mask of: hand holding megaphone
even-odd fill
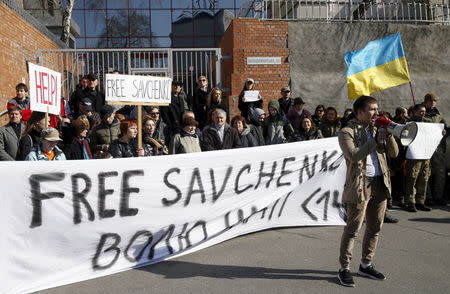
[[[418,128],[416,123],[410,122],[404,125],[395,123],[388,119],[381,117],[375,120],[375,125],[379,130],[384,129],[389,133],[400,139],[400,143],[404,146],[407,146],[413,142],[417,134]]]

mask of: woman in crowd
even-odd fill
[[[259,108],[262,109],[263,107],[263,101],[261,96],[259,96],[257,101],[246,101],[245,94],[246,91],[249,91],[254,90],[254,86],[255,82],[252,78],[247,78],[243,88],[240,94],[239,93],[238,107],[241,112],[241,116],[245,117],[246,122],[250,123],[252,116],[252,114],[255,108]]]
[[[226,112],[226,116],[227,122],[229,119],[229,112],[228,107],[224,102],[222,99],[222,91],[218,88],[216,87],[212,89],[207,98],[206,107],[208,120],[207,118],[207,124],[211,124],[211,115],[214,110],[218,108],[222,109]]]
[[[66,160],[65,154],[57,147],[57,143],[61,141],[58,130],[49,126],[41,131],[41,138],[40,142],[35,145],[25,159],[27,161],[43,161],[62,160]]]
[[[293,99],[293,107],[287,112],[286,117],[296,132],[297,131],[299,130],[301,125],[301,121],[303,117],[311,117],[311,113],[308,110],[304,109],[304,107],[305,103],[301,97],[297,97]]]
[[[299,135],[298,137],[299,141],[305,141],[310,140],[319,139],[323,138],[321,131],[316,128],[312,118],[308,117],[303,117],[301,124]]]
[[[111,143],[110,150],[111,155],[115,158],[139,157],[144,156],[144,152],[143,148],[137,150],[137,142],[136,137],[137,139],[138,129],[137,122],[130,119],[125,119],[120,124],[120,131],[121,133],[118,139],[115,140]]]
[[[344,112],[344,114],[342,118],[340,119],[341,127],[342,128],[346,127],[349,121],[355,117],[353,114],[353,110],[351,108],[347,108]]]
[[[89,139],[88,141],[87,136],[89,129],[89,121],[86,116],[82,115],[72,122],[72,126],[73,130],[72,132],[73,136],[71,142],[64,146],[63,150],[65,155],[68,160],[88,160],[93,158],[92,155],[89,144]]]
[[[171,130],[169,126],[164,122],[162,121],[160,113],[160,110],[158,106],[150,106],[146,108],[147,115],[149,115],[156,123],[155,130],[152,136],[153,138],[158,140],[164,143],[165,145],[170,142],[171,136]]]
[[[340,119],[337,114],[337,110],[333,107],[328,107],[326,110],[325,116],[320,125],[320,129],[322,133],[323,137],[327,138],[328,137],[336,136],[340,128]]]
[[[145,156],[152,156],[168,154],[168,150],[164,143],[164,140],[159,139],[155,137],[156,133],[156,121],[150,115],[145,115],[143,119],[143,137],[142,137],[144,153]]]
[[[231,121],[231,126],[238,131],[239,137],[240,138],[242,147],[252,147],[259,146],[257,141],[253,134],[252,135],[250,127],[246,124],[245,120],[242,116],[238,115],[236,115]]]
[[[294,133],[294,129],[281,112],[280,114],[280,108],[278,100],[272,100],[269,104],[269,116],[265,119],[263,129],[265,140],[265,145],[279,144],[288,142],[291,138]]]
[[[45,112],[33,111],[30,118],[27,122],[25,129],[19,142],[19,149],[18,160],[25,160],[25,158],[31,151],[33,147],[40,143],[41,137],[41,132],[45,127]]]
[[[170,143],[169,148],[169,153],[171,154],[192,153],[197,152],[201,152],[200,142],[199,138],[196,134],[196,130],[198,123],[194,118],[190,117],[185,117],[182,122],[182,128],[180,133],[174,135]]]
[[[208,85],[208,81],[206,76],[200,76],[197,81],[197,86],[194,90],[193,95],[193,110],[198,122],[200,128],[202,128],[206,125],[207,117],[207,100],[210,90]]]
[[[322,104],[321,104],[317,106],[313,115],[312,116],[312,121],[316,127],[317,128],[319,128],[322,120],[325,113],[325,109],[326,109],[324,105]]]

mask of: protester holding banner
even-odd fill
[[[190,117],[185,117],[182,122],[182,128],[180,132],[174,135],[170,143],[169,148],[169,154],[177,154],[188,153],[201,152],[200,142],[199,137],[196,133],[198,122],[194,118]]]
[[[276,100],[272,100],[269,104],[269,116],[265,119],[263,128],[263,132],[265,139],[265,145],[269,145],[285,143],[289,141],[294,133],[294,130],[292,126],[286,118],[280,111],[279,102]]]
[[[115,117],[115,113],[114,108],[110,105],[104,105],[100,111],[101,123],[96,127],[92,131],[90,138],[91,149],[94,154],[97,155],[102,152],[108,152],[110,145],[113,141],[117,139],[120,133],[120,121]]]
[[[46,128],[45,123],[45,113],[37,111],[33,111],[31,116],[29,120],[28,120],[26,124],[25,129],[21,135],[19,143],[19,149],[18,160],[24,161],[26,157],[31,151],[33,147],[40,143],[41,137],[41,131]]]
[[[304,109],[304,107],[305,103],[301,97],[297,97],[293,99],[293,107],[287,112],[286,117],[291,124],[295,131],[299,130],[301,126],[301,122],[304,117],[311,117],[311,113],[308,110]]]
[[[241,142],[237,131],[229,126],[226,122],[226,112],[223,110],[218,108],[213,112],[212,117],[213,121],[211,125],[205,127],[202,132],[202,138],[201,143],[202,151],[209,151],[230,149],[237,148],[241,148]]]
[[[258,145],[259,146],[263,146],[265,145],[265,141],[263,131],[263,124],[266,117],[266,116],[265,112],[261,109],[259,108],[255,108],[252,115],[250,122],[248,125],[250,129],[250,131],[256,140]]]
[[[427,195],[429,196],[428,202],[432,205],[446,205],[446,201],[443,199],[443,195],[445,186],[446,172],[446,156],[445,158],[446,150],[446,136],[444,136],[435,152],[432,157],[430,163],[431,173],[429,181],[429,187]],[[424,98],[424,105],[426,109],[425,117],[429,120],[434,123],[443,123],[446,129],[446,124],[445,120],[438,110],[436,106],[438,97],[433,93],[427,93]]]
[[[321,131],[317,129],[311,117],[310,117],[305,116],[301,121],[300,131],[296,132],[296,141],[305,141],[319,139],[323,138]]]
[[[213,111],[218,108],[225,110],[226,114],[226,121],[229,121],[229,111],[228,107],[224,102],[222,98],[222,90],[216,87],[214,87],[210,92],[207,97],[206,106],[207,120],[207,124],[210,124],[212,120],[211,116]]]
[[[193,110],[195,114],[196,119],[199,124],[199,128],[202,129],[207,123],[207,100],[210,90],[208,80],[206,76],[199,76],[197,82],[197,86],[194,90],[193,95]]]
[[[174,81],[172,84],[171,102],[169,106],[164,106],[160,107],[160,114],[163,121],[169,126],[172,133],[178,132],[181,126],[182,115],[185,110],[185,103],[183,98],[179,96],[177,92],[178,86],[178,82]]]
[[[248,123],[250,123],[254,109],[257,108],[263,109],[263,102],[262,98],[258,93],[258,99],[254,101],[250,101],[245,97],[246,91],[253,91],[255,82],[253,78],[247,78],[244,85],[242,90],[238,98],[239,98],[238,103],[238,108],[241,112],[241,116],[245,118]]]
[[[378,103],[375,98],[368,96],[361,96],[354,102],[353,107],[356,118],[348,122],[348,126],[342,129],[339,134],[339,144],[346,160],[347,172],[342,201],[344,203],[347,214],[347,222],[342,235],[339,260],[341,266],[338,277],[341,284],[345,286],[354,287],[355,283],[350,272],[350,265],[355,239],[365,219],[366,221],[366,229],[362,245],[362,257],[358,273],[376,280],[386,280],[386,276],[374,269],[372,262],[375,252],[379,234],[382,226],[385,213],[387,200],[390,196],[391,190],[390,174],[386,156],[393,158],[398,155],[398,148],[393,136],[387,134],[386,129],[377,129],[373,125],[378,113]]]
[[[73,135],[70,143],[65,145],[63,149],[64,154],[66,155],[66,159],[71,160],[88,160],[93,158],[90,148],[89,143],[89,139],[88,141],[87,136],[89,129],[89,120],[84,116],[80,116],[72,122],[72,127],[73,131],[72,132]]]
[[[429,178],[431,173],[430,166],[430,159],[407,159],[406,164],[405,198],[405,209],[410,212],[417,212],[417,210],[429,211],[432,209],[425,205],[427,187]],[[413,106],[411,119],[409,121],[416,122],[430,122],[425,117],[426,110],[424,104],[417,104]]]
[[[327,138],[329,137],[336,136],[337,133],[341,127],[340,123],[340,119],[338,115],[337,114],[337,110],[333,107],[328,107],[326,110],[324,117],[320,125],[320,129],[322,133],[323,137]]]
[[[320,124],[325,113],[325,109],[326,109],[324,105],[322,104],[321,104],[317,106],[316,107],[314,114],[312,116],[312,120],[316,128],[320,128]]]
[[[25,161],[43,161],[62,160],[66,160],[65,154],[57,147],[57,143],[61,141],[58,130],[54,128],[50,127],[42,130],[41,133],[41,141],[33,147],[30,153],[26,156]]]
[[[111,143],[110,150],[111,155],[115,158],[140,157],[144,156],[144,148],[138,149],[137,142],[138,126],[136,121],[130,119],[126,119],[120,123],[120,131],[121,133],[118,139],[115,140]]]
[[[22,116],[22,111],[20,107],[16,106],[8,109],[8,114],[9,122],[4,126],[0,128],[0,161],[13,161],[18,158],[19,148],[19,140],[23,131],[25,127],[21,122]]]
[[[259,146],[257,141],[253,134],[251,133],[251,129],[247,125],[244,118],[239,115],[235,115],[231,121],[231,126],[238,132],[242,147],[252,147]]]
[[[23,121],[27,121],[31,116],[32,111],[30,109],[30,101],[28,97],[27,96],[28,92],[28,88],[24,83],[20,83],[16,85],[16,96],[8,101],[7,105],[7,109],[9,109],[13,107],[19,107],[22,111],[22,119]]]
[[[143,133],[143,139],[142,137],[143,142],[144,156],[152,156],[163,155],[168,154],[168,150],[165,144],[165,140],[157,139],[159,138],[154,137],[156,132],[156,122],[151,116],[147,115],[143,117],[143,127],[142,125]]]

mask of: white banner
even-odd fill
[[[444,124],[438,123],[416,123],[418,127],[417,135],[412,143],[408,146],[406,154],[406,158],[409,159],[423,160],[430,159],[434,153],[443,137]]]
[[[125,102],[145,103],[168,104],[171,102],[171,87],[172,79],[167,77],[156,77],[152,76],[130,75],[107,74],[105,76],[105,93],[106,101]]]
[[[79,161],[31,162],[0,162],[2,196],[0,202],[0,222],[2,226],[2,237],[0,241],[0,293],[17,293],[30,292],[94,278],[150,264],[199,250],[240,235],[269,228],[288,226],[344,225],[341,201],[346,169],[336,137],[311,141],[253,148],[252,152],[242,149],[141,158]]]
[[[47,112],[47,111],[52,114],[59,115],[61,108],[61,73],[49,69],[45,67],[39,66],[32,63],[28,63],[29,74],[30,82],[29,80],[30,89],[29,87],[30,101],[30,109],[34,111]]]

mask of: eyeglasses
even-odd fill
[[[151,112],[150,115],[158,115],[161,113],[157,112]]]
[[[204,79],[202,79],[198,81],[202,82],[206,82],[208,80]]]
[[[318,112],[324,112],[324,110],[320,109],[318,110],[316,111]]]

